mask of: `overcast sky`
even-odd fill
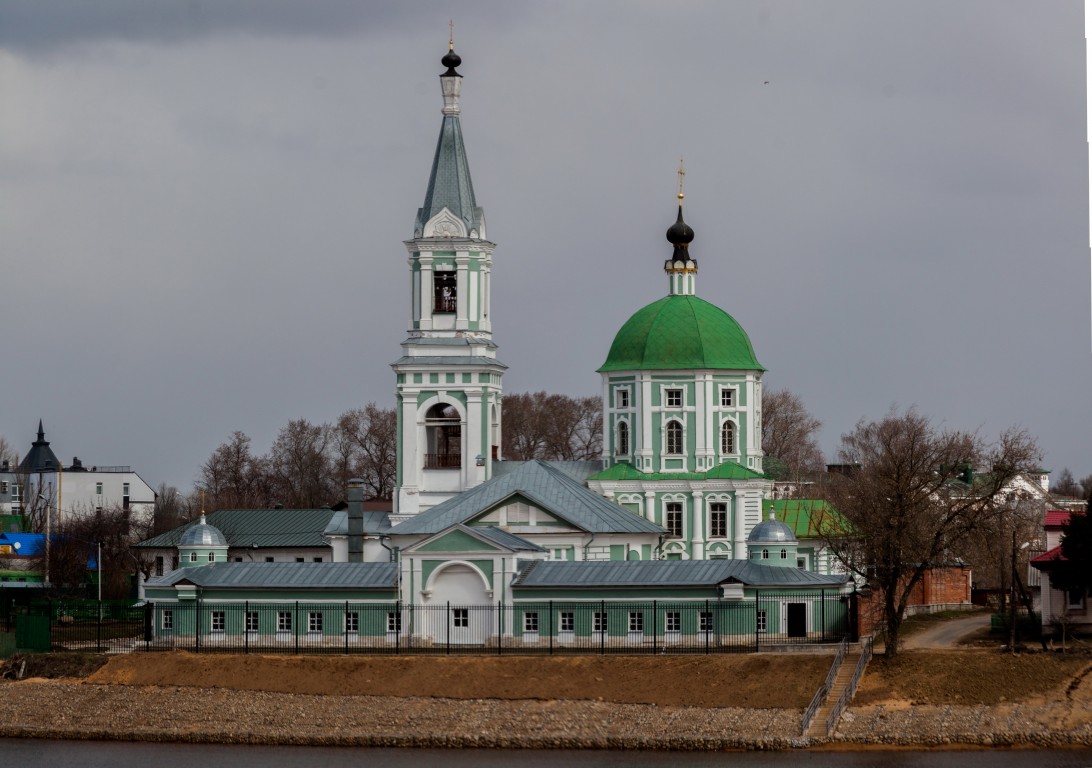
[[[1018,424],[1038,435],[1049,469],[1092,473],[1088,204],[1083,8],[1070,0],[986,0],[464,3],[265,0],[6,0],[0,7],[0,316],[5,333],[0,433],[25,454],[40,419],[62,460],[131,465],[148,482],[190,488],[202,463],[235,430],[246,432],[261,453],[291,418],[323,422],[369,402],[394,406],[393,372],[408,323],[406,240],[423,199],[441,116],[439,73],[451,16],[463,65],[462,123],[476,192],[496,244],[492,308],[507,390],[599,394],[598,373],[616,331],[632,312],[667,293],[665,229],[674,221],[677,162],[686,160],[686,218],[695,231],[699,295],[725,309],[748,330],[769,387],[792,389],[824,423],[821,445],[829,455],[856,421],[912,404],[944,425],[994,435]]]

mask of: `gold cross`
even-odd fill
[[[684,197],[683,190],[683,185],[685,173],[685,169],[683,160],[681,157],[680,160],[679,165],[677,173],[678,173],[679,187],[678,197],[680,204]]]
[[[454,25],[453,20],[449,20],[449,50],[453,50],[453,29]]]

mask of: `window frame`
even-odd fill
[[[730,419],[727,419],[721,423],[720,438],[721,455],[735,455],[738,453],[737,436],[738,431],[735,422]]]
[[[669,418],[664,426],[664,455],[673,457],[685,455],[685,432],[683,424],[681,420],[677,418]]]
[[[664,614],[664,631],[668,633],[673,633],[677,634],[681,632],[681,611],[677,610],[667,610]]]
[[[225,632],[226,628],[226,611],[222,610],[212,610],[210,613],[210,633],[216,633],[221,634]]]
[[[524,634],[538,634],[540,625],[538,611],[523,611],[523,630]]]
[[[628,612],[628,631],[632,634],[643,634],[644,630],[644,612],[639,610],[633,610]]]
[[[761,633],[766,633],[768,630],[768,618],[766,609],[756,609],[756,632]]]
[[[685,407],[685,387],[670,386],[663,389],[663,407],[670,408],[680,409]]]
[[[615,387],[615,410],[625,410],[631,407],[630,391],[628,387]]]
[[[571,633],[575,632],[575,611],[559,611],[559,632],[566,633]]]
[[[453,608],[451,616],[452,627],[457,628],[469,628],[469,609],[465,608]]]
[[[673,538],[683,538],[685,530],[684,521],[684,504],[680,501],[665,501],[664,514],[664,527],[667,531],[667,536]]]
[[[737,407],[738,399],[736,395],[737,389],[732,386],[722,386],[720,389],[720,408],[733,408]]]
[[[259,632],[260,620],[260,616],[258,611],[246,611],[245,614],[244,623],[245,631],[252,634]]]
[[[291,611],[278,611],[277,620],[277,633],[291,633],[293,630],[293,617]]]
[[[728,501],[709,501],[709,538],[722,539],[728,539]],[[720,529],[719,533],[716,531]]]
[[[630,432],[628,420],[620,419],[616,425],[615,454],[619,456],[628,456],[630,453]]]
[[[160,629],[166,631],[174,631],[173,620],[173,608],[165,608],[161,610],[160,617]]]

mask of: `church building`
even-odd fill
[[[263,643],[296,642],[304,631],[313,643],[367,642],[401,646],[405,638],[452,644],[620,643],[729,642],[726,638],[779,637],[817,641],[848,632],[851,579],[841,574],[799,568],[798,543],[792,529],[762,512],[773,483],[764,476],[761,443],[761,366],[744,329],[727,313],[697,296],[697,257],[689,250],[696,234],[683,218],[682,168],[675,223],[667,229],[667,296],[637,311],[618,331],[601,368],[604,428],[601,462],[507,462],[500,456],[504,373],[492,335],[491,294],[494,245],[487,237],[484,212],[474,193],[460,122],[461,60],[450,43],[440,76],[444,115],[424,199],[408,241],[409,330],[395,363],[398,427],[396,492],[388,526],[364,516],[359,487],[350,485],[346,514],[329,517],[321,534],[340,555],[329,562],[228,562],[232,543],[204,517],[176,536],[179,568],[147,582],[146,598],[156,606],[158,642],[239,635]]]

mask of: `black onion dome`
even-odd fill
[[[693,241],[695,234],[693,229],[683,220],[682,208],[680,205],[676,222],[667,229],[666,234],[666,239],[675,246],[686,245]]]
[[[455,70],[461,63],[461,57],[455,53],[453,49],[450,49],[443,57],[441,61],[442,65],[447,67],[447,71],[441,76],[451,76],[462,77]]]
[[[688,254],[688,246],[695,236],[694,230],[683,220],[682,208],[680,204],[676,222],[666,230],[666,238],[674,247],[671,262],[681,262],[696,261]]]

